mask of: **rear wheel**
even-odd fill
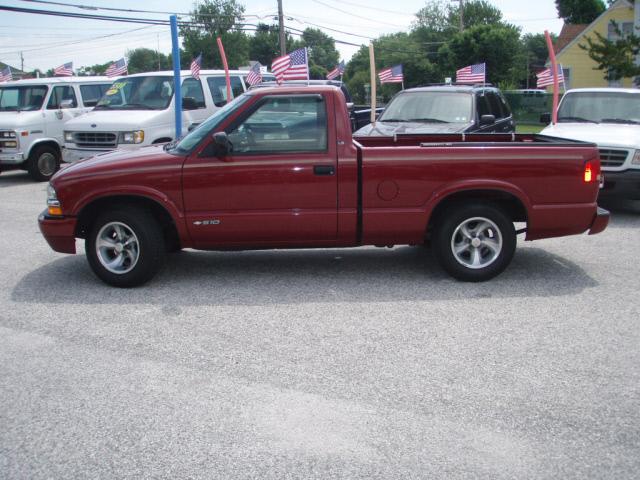
[[[488,280],[500,274],[509,264],[513,257],[517,243],[515,229],[513,223],[501,209],[492,205],[461,205],[450,209],[444,213],[438,226],[433,239],[434,252],[441,266],[451,275],[458,280],[476,282]]]
[[[60,152],[54,147],[48,145],[45,145],[34,148],[27,161],[27,169],[31,177],[37,181],[47,181],[57,172],[60,167]]]
[[[101,214],[94,223],[86,240],[85,247],[87,258],[92,269],[99,278],[110,285],[127,288],[140,285],[150,280],[160,268],[164,260],[165,246],[162,232],[154,217],[142,209],[136,208],[117,209]]]

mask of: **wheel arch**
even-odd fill
[[[176,220],[166,208],[156,200],[146,196],[137,194],[119,194],[103,196],[93,199],[83,206],[81,208],[78,213],[75,234],[79,238],[86,238],[92,226],[94,221],[101,212],[111,209],[121,207],[129,207],[133,206],[140,207],[150,212],[159,224],[163,232],[166,244],[172,246],[181,244],[181,237]]]
[[[34,141],[30,146],[27,155],[28,159],[34,151],[38,148],[44,146],[49,146],[53,148],[58,152],[59,158],[61,161],[62,154],[61,147],[59,143],[55,139],[51,138],[42,138]]]
[[[472,187],[459,190],[451,191],[432,202],[427,221],[427,226],[425,234],[428,236],[439,219],[449,208],[471,201],[475,201],[498,206],[508,215],[513,222],[523,222],[528,224],[529,220],[529,203],[524,196],[512,190],[494,186],[487,186],[485,187]]]

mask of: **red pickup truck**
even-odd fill
[[[75,253],[75,238],[84,238],[87,260],[98,277],[114,286],[129,287],[145,283],[159,270],[166,252],[187,248],[210,250],[352,247],[366,245],[430,244],[444,269],[459,280],[480,281],[494,277],[506,268],[515,252],[517,232],[514,223],[524,222],[527,240],[601,231],[608,225],[609,213],[596,206],[601,172],[598,151],[595,145],[532,135],[494,134],[409,135],[392,137],[352,138],[349,116],[340,88],[303,86],[256,89],[235,99],[178,142],[131,151],[102,154],[63,169],[52,178],[48,191],[48,207],[39,218],[40,229],[51,247],[58,252]]]

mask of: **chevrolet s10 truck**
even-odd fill
[[[162,264],[166,252],[187,248],[211,250],[377,246],[430,244],[444,269],[460,281],[484,281],[497,275],[509,265],[516,247],[516,223],[524,221],[527,240],[603,231],[608,223],[609,213],[596,205],[600,180],[598,149],[592,144],[532,135],[498,134],[484,135],[444,134],[352,138],[349,115],[343,95],[338,87],[284,87],[256,89],[234,99],[180,141],[130,151],[107,153],[83,160],[57,173],[49,183],[47,208],[39,217],[40,230],[52,248],[61,253],[76,253],[75,238],[84,238],[87,259],[95,274],[106,283],[120,287],[138,286],[152,278]]]

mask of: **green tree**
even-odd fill
[[[334,67],[339,62],[339,53],[336,48],[334,39],[318,29],[310,28],[306,28],[302,35],[302,45],[308,47],[310,64],[323,68],[325,72]]]
[[[249,58],[259,62],[263,65],[270,66],[274,58],[280,56],[279,31],[279,27],[275,25],[258,24],[256,33],[249,38]],[[300,44],[287,33],[285,37],[286,43],[286,48],[288,52],[294,50]]]
[[[137,48],[126,52],[129,74],[147,72],[161,70],[166,70],[171,68],[168,56],[163,54],[160,52],[146,48]]]
[[[608,80],[618,80],[624,78],[630,78],[640,76],[640,66],[636,65],[635,60],[640,52],[640,37],[634,33],[624,34],[615,22],[611,22],[615,26],[617,39],[610,39],[595,31],[596,40],[586,37],[587,45],[579,44],[580,48],[588,52],[589,57],[597,63],[596,69],[603,71],[604,78]]]
[[[465,66],[480,63],[486,63],[487,71],[487,81],[497,84],[502,83],[517,84],[523,77],[524,69],[523,60],[523,53],[519,29],[513,26],[479,25],[456,34],[450,42],[440,48],[439,52],[441,61],[447,68],[447,73],[451,76],[455,76],[455,71]]]
[[[555,0],[559,18],[562,18],[566,23],[573,24],[588,24],[592,22],[602,13],[607,9],[603,1],[604,0]]]
[[[464,3],[463,14],[464,27],[468,28],[479,25],[499,25],[504,23],[502,12],[485,0],[472,0]],[[460,6],[449,7],[448,22],[453,26],[459,26],[460,20]]]
[[[248,62],[249,58],[249,39],[242,29],[244,7],[235,0],[204,0],[197,4],[192,12],[192,22],[196,25],[185,25],[180,28],[180,33],[183,40],[183,48],[181,54],[181,68],[188,68],[193,59],[202,53],[202,68],[222,68],[223,64],[217,46],[216,37],[221,37],[230,68],[236,68]]]
[[[524,56],[523,60],[526,71],[522,78],[522,87],[530,87],[536,85],[536,72],[545,67],[549,54],[547,45],[545,35],[541,34],[527,34],[522,37],[522,47]],[[552,33],[552,42],[557,41],[557,36]]]

